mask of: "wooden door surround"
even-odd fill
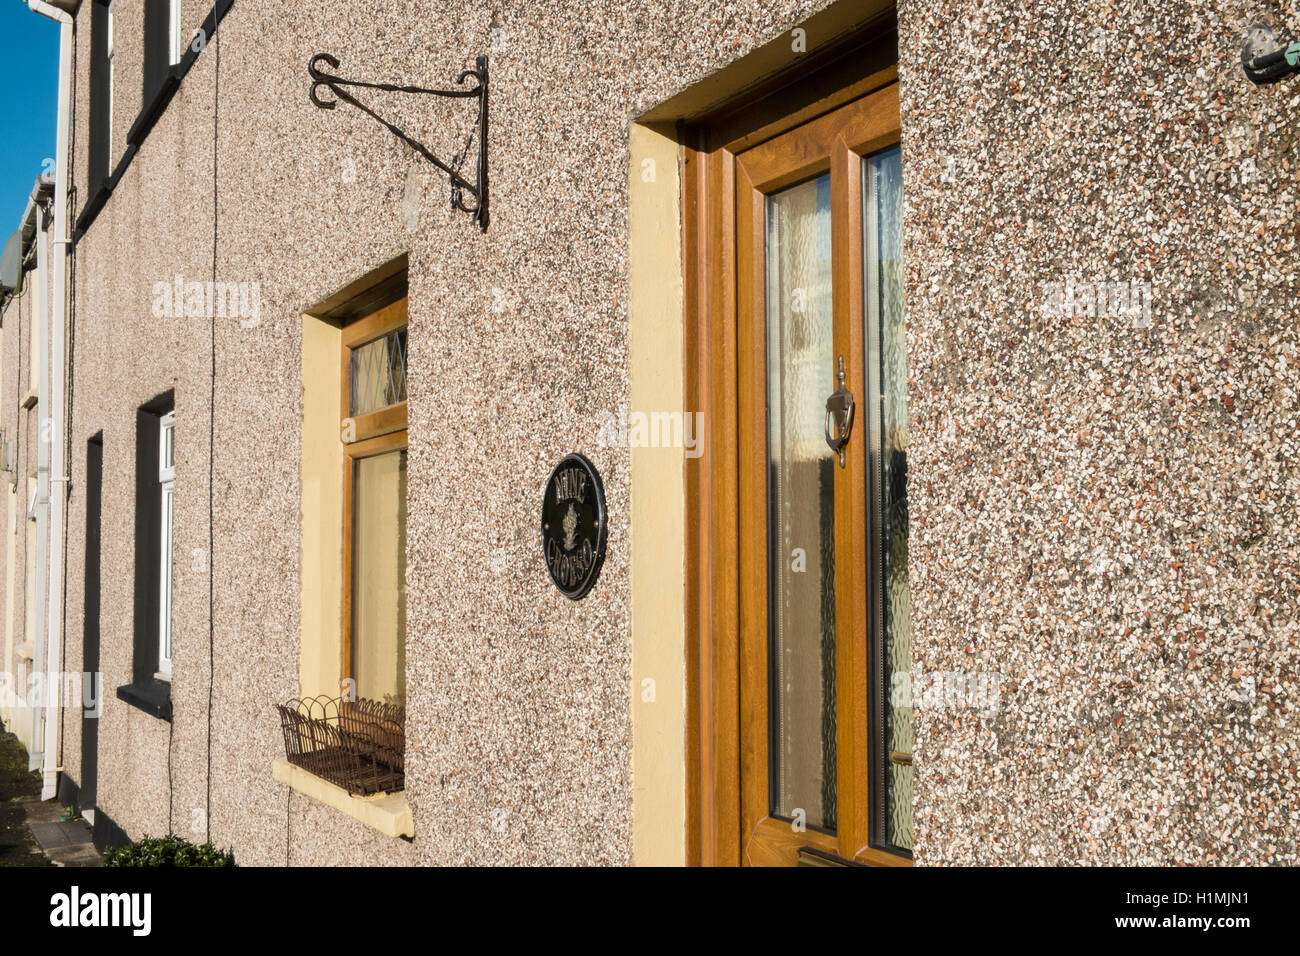
[[[852,573],[836,574],[836,832],[800,831],[769,813],[768,756],[766,528],[764,201],[770,192],[830,172],[835,343],[859,372],[863,368],[862,207],[862,156],[895,146],[900,136],[897,72],[892,65],[780,116],[726,120],[684,131],[683,198],[686,319],[686,406],[706,413],[705,455],[687,462],[688,862],[699,865],[792,864],[803,847],[843,860],[876,865],[910,865],[911,859],[870,846],[868,651],[869,605],[864,579]],[[835,489],[835,549],[857,568],[867,565],[868,515],[865,489],[866,441],[851,441]]]

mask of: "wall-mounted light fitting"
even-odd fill
[[[1300,42],[1280,45],[1270,27],[1258,25],[1247,30],[1241,53],[1242,65],[1247,77],[1257,85],[1276,82],[1294,73],[1300,73]]]

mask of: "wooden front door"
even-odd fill
[[[911,729],[906,697],[892,692],[911,667],[906,572],[906,375],[901,222],[902,174],[897,86],[889,70],[866,83],[867,92],[755,142],[688,153],[688,247],[698,266],[690,290],[696,310],[692,384],[711,417],[710,453],[691,486],[698,513],[693,694],[697,715],[694,849],[700,862],[772,865],[835,861],[905,864],[911,859]]]

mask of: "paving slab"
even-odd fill
[[[53,848],[46,851],[47,856],[57,865],[68,867],[98,867],[102,865],[102,858],[92,843],[80,843]]]
[[[62,866],[98,866],[102,864],[102,858],[94,846],[92,830],[84,819],[63,820],[64,809],[56,801],[41,801],[35,797],[23,801],[30,833],[39,847],[54,864]]]

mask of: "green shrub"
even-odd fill
[[[104,856],[104,867],[229,867],[234,865],[233,856],[227,851],[219,851],[209,842],[197,845],[175,835],[158,838],[146,836],[139,841],[122,847],[108,849]]]

